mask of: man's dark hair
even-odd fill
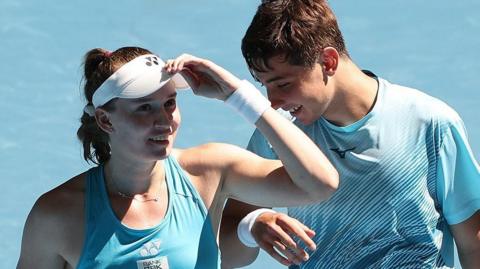
[[[264,0],[259,6],[253,19],[242,40],[242,53],[246,61],[251,72],[256,71],[265,71],[271,68],[266,64],[270,58],[279,55],[284,55],[286,60],[291,64],[312,67],[318,59],[323,48],[328,47],[332,47],[336,49],[340,55],[349,57],[343,37],[337,23],[336,17],[325,0]]]

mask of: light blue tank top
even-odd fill
[[[169,203],[164,219],[155,227],[139,230],[130,228],[121,223],[115,215],[110,205],[104,180],[103,167],[99,166],[89,170],[86,183],[85,205],[86,221],[86,230],[83,249],[77,268],[81,269],[86,268],[153,269],[165,269],[220,268],[220,255],[208,213],[203,201],[174,157],[170,156],[164,162],[165,171],[169,197]]]

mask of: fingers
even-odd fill
[[[262,247],[263,250],[269,254],[269,255],[280,263],[286,266],[290,266],[292,263],[291,261],[287,259],[282,256],[272,247],[266,248],[267,247]]]
[[[294,250],[298,248],[298,246],[296,242],[291,238],[291,236],[284,231],[284,228],[277,225],[278,226],[270,227],[270,233],[271,233],[277,238],[288,248],[292,250]]]
[[[279,262],[280,263],[286,266],[290,266],[292,263],[291,258],[291,260],[284,257],[284,256],[280,255],[278,251],[285,251],[286,249],[284,245],[279,242],[272,239],[268,240],[266,240],[258,242],[259,246],[273,258]]]
[[[299,225],[302,230],[303,228],[303,231],[309,236],[307,237],[313,238],[315,235],[316,234],[314,230],[311,229],[299,221],[295,219],[291,218],[296,221],[297,225]]]
[[[285,265],[291,265],[291,263],[300,264],[305,261],[308,260],[309,256],[303,249],[297,247],[297,245],[290,236],[283,232],[280,227],[269,227],[276,231],[267,232],[263,234],[261,240],[258,241],[259,246],[272,256],[276,260]]]
[[[195,93],[196,89],[200,86],[200,78],[198,74],[186,66],[188,62],[191,64],[192,62],[199,63],[201,59],[188,54],[183,54],[178,57],[174,59],[170,59],[165,62],[164,70],[168,72],[169,74],[173,75],[180,72],[188,84]]]
[[[189,64],[196,64],[194,65],[201,63],[202,59],[199,58],[188,54],[183,54],[174,59],[170,59],[166,61],[164,68],[168,73],[173,74],[177,73],[181,71]]]
[[[239,79],[231,73],[225,69],[211,61],[193,56],[188,54],[183,54],[173,60],[167,60],[164,69],[172,75],[187,69],[196,75],[195,77],[199,84],[205,83],[205,85],[214,86],[215,88],[220,94],[218,99],[224,100],[226,96],[228,96],[240,86],[240,79]]]
[[[273,240],[272,246],[273,244],[274,249],[282,255],[282,257],[286,257],[289,262],[297,264],[301,264],[303,262],[308,260],[309,256],[305,251],[301,249],[300,252],[296,252],[289,248],[282,242],[278,240]]]
[[[260,247],[282,264],[287,265],[287,262],[299,264],[309,259],[309,254],[302,248],[298,245],[292,237],[294,236],[303,241],[310,249],[315,250],[316,246],[314,242],[311,239],[316,233],[295,219],[291,218],[284,214],[274,214],[270,215],[266,214],[262,214],[258,219],[252,230],[252,233]]]
[[[291,236],[284,231],[281,227],[277,226],[275,230],[275,234],[274,235],[277,239],[285,248],[282,252],[287,258],[297,264],[307,260],[309,256],[303,248],[299,247],[297,243],[293,240]]]
[[[297,220],[289,217],[287,215],[287,219],[283,217],[282,217],[278,219],[279,223],[280,226],[285,227],[285,228],[289,234],[293,234],[294,235],[304,242],[307,247],[311,250],[316,250],[316,245],[311,238],[315,235],[315,232]],[[281,225],[285,223],[285,226]],[[293,223],[290,222],[293,221]],[[288,223],[287,222],[288,219]]]
[[[213,84],[212,79],[207,76],[205,72],[199,70],[202,69],[199,65],[205,65],[204,60],[200,58],[187,54],[182,54],[176,58],[167,60],[163,69],[171,75],[173,75],[177,73],[181,73],[195,94],[198,94],[199,87],[203,84],[205,85],[209,85]]]
[[[315,235],[315,232],[307,227],[297,220],[286,215],[282,214],[283,215],[278,216],[277,222],[280,227],[286,232],[283,233],[293,235],[300,239],[310,250],[316,250],[316,245],[311,238]],[[299,248],[294,248],[295,251],[299,250]]]

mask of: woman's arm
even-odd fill
[[[268,106],[263,108],[258,117],[252,121],[271,143],[280,160],[267,160],[238,147],[220,144],[210,145],[208,155],[209,162],[223,169],[222,176],[223,182],[222,191],[228,195],[242,201],[263,206],[290,206],[304,204],[327,199],[338,186],[338,175],[337,171],[311,139],[289,121]],[[241,92],[251,93],[256,100],[251,101],[257,105],[262,102],[261,98],[265,99],[252,85],[245,81],[241,81],[229,72],[210,61],[189,55],[182,55],[176,59],[167,61],[165,69],[171,73],[181,72],[187,80],[195,93],[199,95],[225,100]],[[241,100],[251,98],[248,96],[240,96],[241,107],[249,109],[249,103]]]
[[[29,214],[24,227],[20,257],[17,266],[18,269],[29,268],[75,268],[83,245],[84,233],[84,173],[73,178],[52,190],[44,194],[37,200]]]
[[[257,106],[253,111],[257,118],[251,119],[269,140],[282,161],[275,161],[264,159],[254,154],[234,146],[215,144],[203,146],[201,151],[201,166],[216,171],[220,170],[222,179],[220,191],[224,195],[254,204],[272,206],[289,206],[308,203],[328,198],[338,185],[338,173],[314,143],[295,126],[269,107],[260,108],[267,102],[260,100],[254,100]],[[172,73],[182,72],[192,88],[195,94],[225,100],[242,85],[239,79],[220,67],[207,60],[201,59],[188,55],[183,55],[174,60],[167,61],[166,70]],[[238,214],[238,208],[234,209],[227,207],[223,221],[221,232],[220,246],[225,255],[222,264],[222,268],[227,268],[246,265],[255,259],[258,253],[258,248],[247,248],[240,243],[237,236],[236,227],[239,220],[231,216],[245,214]],[[295,250],[301,259],[305,259],[307,255],[303,249]],[[306,234],[304,241],[313,244]],[[298,229],[305,229],[307,234],[309,229],[303,226]],[[257,93],[257,98],[266,98]],[[234,254],[240,250],[241,255]],[[195,157],[196,163],[200,160]],[[244,103],[240,105],[249,105]]]
[[[52,213],[52,205],[49,201],[49,199],[42,196],[35,204],[28,216],[23,233],[20,257],[17,265],[17,269],[37,268],[53,269],[58,268],[60,269],[65,268],[65,260],[59,255],[58,248],[59,232],[61,228],[56,220],[57,219]]]

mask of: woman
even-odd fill
[[[268,101],[248,82],[240,80],[222,68],[209,61],[188,55],[183,55],[165,65],[159,57],[144,49],[136,47],[124,47],[113,52],[97,49],[90,50],[85,56],[85,96],[88,101],[78,135],[83,144],[85,159],[97,162],[98,166],[78,175],[40,197],[30,213],[25,226],[18,268],[219,268],[217,237],[222,208],[227,198],[232,197],[250,203],[263,206],[292,206],[327,199],[338,186],[338,174],[322,153],[301,131],[270,108]],[[179,72],[185,77],[196,94],[222,100],[236,108],[266,135],[282,161],[266,160],[235,146],[213,143],[186,149],[173,149],[173,143],[181,119],[176,103],[176,88],[187,86]]]

